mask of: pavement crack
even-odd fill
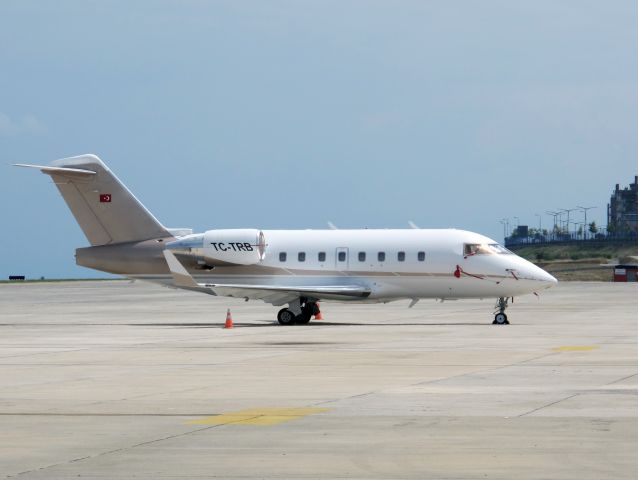
[[[312,406],[316,406],[333,403],[345,400],[349,400],[357,398],[365,397],[379,392],[382,390],[375,390],[371,391],[358,394],[348,396],[334,399],[326,400],[314,403]]]
[[[638,373],[634,373],[634,374],[629,375],[618,379],[604,385],[612,385],[629,379],[638,375]]]
[[[214,425],[211,425],[176,434],[169,435],[120,448],[74,458],[66,461],[32,469],[8,475],[4,478],[12,478],[36,472],[41,472],[45,470],[63,465],[77,463],[82,461],[119,453],[141,447],[164,441],[187,436],[196,433],[232,424],[257,419],[259,415],[249,418],[242,418]]]
[[[546,408],[552,406],[580,395],[580,393],[576,393],[555,401],[549,403],[536,408],[524,413],[517,416],[518,418],[526,416]]]

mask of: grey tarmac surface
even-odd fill
[[[273,323],[277,308],[258,302],[213,297],[146,284],[117,282],[0,285],[0,477],[28,479],[86,478],[92,479],[305,478],[579,479],[638,479],[638,284],[563,283],[537,297],[520,297],[508,311],[512,326],[491,326],[493,300],[437,303],[423,300],[410,310],[406,301],[386,305],[322,304],[324,319],[306,326],[282,327]],[[222,330],[227,307],[231,307],[236,329]]]

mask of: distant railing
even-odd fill
[[[622,243],[638,243],[638,232],[628,232],[608,233],[604,234],[600,233],[594,234],[589,233],[585,239],[583,235],[576,232],[570,233],[560,233],[546,235],[538,234],[527,236],[512,236],[505,238],[505,247],[512,247],[530,245],[538,245],[581,244],[593,245],[598,244],[602,245],[611,243],[615,244]]]

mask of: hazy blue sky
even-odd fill
[[[16,162],[41,163],[86,152],[98,154],[165,225],[200,230],[230,227],[283,228],[324,228],[328,220],[341,227],[405,227],[409,219],[424,227],[457,227],[477,231],[502,241],[501,218],[519,216],[521,223],[537,224],[536,212],[585,204],[599,207],[588,215],[606,224],[605,206],[615,183],[628,184],[638,172],[638,2],[628,1],[248,1],[0,1],[0,279],[14,272],[46,277],[99,276],[97,272],[74,266],[74,248],[88,244],[47,175],[5,165]]]

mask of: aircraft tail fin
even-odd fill
[[[172,236],[168,231],[143,205],[96,155],[87,154],[58,160],[47,166],[17,164],[21,166],[40,169],[42,173],[50,175],[88,240],[93,246],[158,238]]]

